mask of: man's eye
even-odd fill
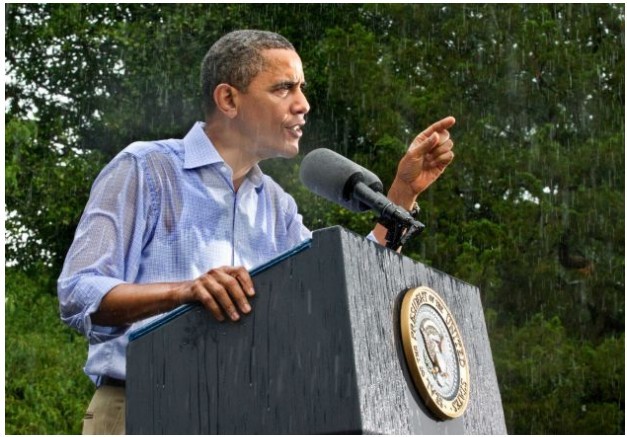
[[[279,95],[284,96],[288,94],[292,87],[291,85],[287,84],[285,85],[281,85],[276,88],[275,89],[275,93]]]
[[[274,89],[276,94],[281,96],[285,96],[296,89],[298,87],[304,94],[305,90],[305,85],[303,84],[288,83],[279,85]]]

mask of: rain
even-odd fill
[[[387,190],[394,181],[397,165],[415,136],[435,121],[452,114],[457,120],[451,131],[456,158],[440,177],[419,199],[419,219],[427,228],[403,247],[402,255],[479,288],[508,434],[624,434],[625,161],[624,4],[10,4],[5,7],[5,332],[6,352],[5,429],[8,434],[78,433],[94,386],[83,373],[88,341],[59,321],[56,282],[96,176],[113,157],[132,142],[183,137],[194,122],[203,120],[199,88],[200,63],[211,44],[230,30],[255,28],[276,31],[291,41],[303,62],[310,108],[298,158],[262,161],[261,168],[294,198],[305,225],[312,231],[338,225],[365,237],[377,222],[373,212],[353,213],[309,192],[298,179],[300,162],[309,151],[325,146],[377,174]],[[316,295],[308,294],[305,305],[311,308]]]

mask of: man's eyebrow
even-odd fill
[[[286,81],[281,81],[275,84],[271,87],[273,91],[274,90],[287,89],[291,89],[294,87],[299,84],[301,88],[305,88],[306,87],[306,83],[305,81],[301,81],[301,82],[289,80],[284,80]]]

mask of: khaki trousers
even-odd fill
[[[82,435],[100,435],[104,434],[113,435],[121,435],[125,434],[125,388],[119,387],[104,385],[97,388],[84,417]]]

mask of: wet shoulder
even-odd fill
[[[145,141],[140,141],[134,142],[122,150],[121,154],[130,154],[142,161],[147,159],[150,160],[159,159],[159,157],[163,157],[167,159],[175,159],[184,160],[184,154],[183,139],[163,139],[165,140]]]

